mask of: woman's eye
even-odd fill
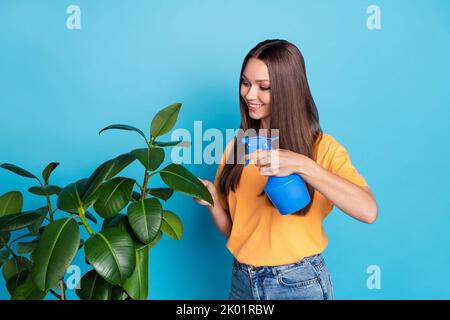
[[[242,81],[241,84],[246,87],[249,86],[251,85],[247,82],[245,81]],[[260,87],[261,90],[265,91],[270,90],[270,87]]]

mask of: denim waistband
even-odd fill
[[[233,267],[242,270],[249,272],[257,272],[265,269],[271,272],[275,275],[286,270],[301,266],[305,264],[310,263],[314,268],[318,269],[322,269],[324,264],[324,260],[322,255],[323,254],[319,253],[314,255],[308,256],[296,262],[288,264],[283,265],[269,266],[255,266],[239,262],[235,257],[233,260]]]

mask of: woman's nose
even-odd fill
[[[248,91],[246,95],[246,99],[249,100],[256,99],[257,97],[257,90],[256,86],[251,86]]]

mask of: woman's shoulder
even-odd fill
[[[319,159],[325,157],[325,155],[330,153],[337,149],[337,148],[341,147],[341,145],[336,139],[334,136],[328,133],[322,133],[318,138],[318,140],[316,144],[317,152],[317,158]]]
[[[328,147],[333,144],[337,143],[337,140],[331,134],[327,133],[321,133],[321,134],[318,138],[317,144],[318,148],[323,148]]]

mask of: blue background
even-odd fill
[[[114,1],[110,0],[42,1],[1,0],[0,8],[0,162],[15,163],[38,175],[48,162],[59,161],[60,165],[53,174],[53,182],[62,186],[87,176],[103,161],[143,145],[138,135],[130,132],[109,132],[98,136],[98,130],[112,123],[130,124],[148,132],[149,123],[156,111],[174,102],[184,103],[176,127],[192,130],[195,119],[203,121],[203,128],[239,128],[238,79],[242,60],[248,51],[260,41],[273,38],[285,39],[297,45],[305,57],[311,89],[318,107],[324,132],[332,134],[347,148],[355,165],[368,182],[379,204],[379,217],[374,225],[363,224],[335,209],[324,222],[330,241],[325,256],[332,274],[336,299],[450,299],[450,276],[449,195],[450,179],[448,138],[450,134],[449,118],[450,46],[450,2],[445,0],[349,1]],[[165,236],[150,254],[149,299],[227,299],[230,284],[231,256],[205,208],[194,203],[190,197],[175,195],[164,207],[177,213],[184,222],[185,232],[181,242]],[[0,194],[15,189],[25,193],[24,208],[31,209],[43,205],[42,199],[25,191],[35,182],[0,170]],[[382,30],[368,30],[366,8],[373,3],[381,7]],[[71,3],[81,7],[81,30],[68,30],[66,9]],[[381,290],[369,290],[366,284],[370,264],[381,267]],[[217,165],[187,165],[197,176],[213,180]],[[122,173],[141,179],[141,167],[136,162]],[[3,280],[0,276],[0,298],[9,299]],[[79,255],[74,262],[87,271],[83,256]],[[75,299],[74,290],[68,290],[69,297]]]

